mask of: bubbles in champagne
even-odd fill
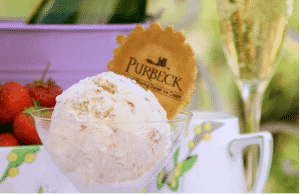
[[[290,0],[285,1],[283,0],[218,0],[218,6],[220,27],[221,35],[227,59],[230,67],[235,75],[242,80],[253,81],[263,80],[271,77],[275,69],[285,34],[288,15],[288,11],[290,6]]]

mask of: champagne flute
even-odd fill
[[[264,92],[270,81],[274,73],[276,68],[287,29],[288,19],[292,12],[293,4],[293,0],[217,0],[218,13],[219,17],[219,23],[221,35],[221,39],[229,66],[236,78],[237,83],[240,90],[244,105],[244,122],[243,133],[253,133],[259,131],[262,100]],[[251,192],[257,169],[259,152],[257,146],[251,146],[246,154],[246,192]]]

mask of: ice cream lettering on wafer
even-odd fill
[[[108,70],[135,80],[141,86],[152,91],[166,111],[168,119],[173,119],[177,114],[180,111],[190,103],[191,97],[195,89],[195,84],[194,84],[197,72],[195,55],[190,45],[185,42],[185,38],[183,31],[175,32],[173,26],[169,26],[164,30],[158,22],[152,24],[145,30],[142,25],[137,25],[131,34],[126,37],[125,35],[117,35],[117,41],[120,46],[113,51],[114,58],[107,64]]]

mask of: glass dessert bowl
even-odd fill
[[[82,192],[138,192],[144,188],[158,173],[166,164],[175,152],[192,117],[192,113],[186,111],[182,111],[172,120],[138,122],[108,122],[68,120],[56,118],[52,118],[53,107],[36,111],[32,113],[37,131],[47,151],[57,166],[68,179]]]

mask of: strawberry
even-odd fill
[[[14,135],[23,143],[27,145],[38,144],[42,144],[34,124],[34,121],[31,115],[32,112],[37,110],[45,108],[39,105],[38,102],[34,101],[34,106],[31,106],[27,108],[22,112],[19,113],[15,118],[13,123],[13,127]]]
[[[4,133],[0,134],[0,146],[16,146],[20,145],[20,143],[14,135],[10,133]]]
[[[32,101],[29,94],[24,87],[20,84],[16,82],[12,81],[5,83],[2,87],[0,91],[0,123],[6,123],[12,121],[15,116],[20,112],[24,110],[25,107],[28,107],[33,105]]]
[[[54,81],[50,80],[52,79],[50,78],[45,82],[44,83],[44,78],[46,74],[50,64],[48,64],[43,74],[42,79],[38,79],[33,83],[26,84],[25,86],[29,92],[30,96],[37,101],[38,101],[41,106],[54,107],[56,103],[56,97],[62,93],[63,91],[60,86],[56,85]]]

